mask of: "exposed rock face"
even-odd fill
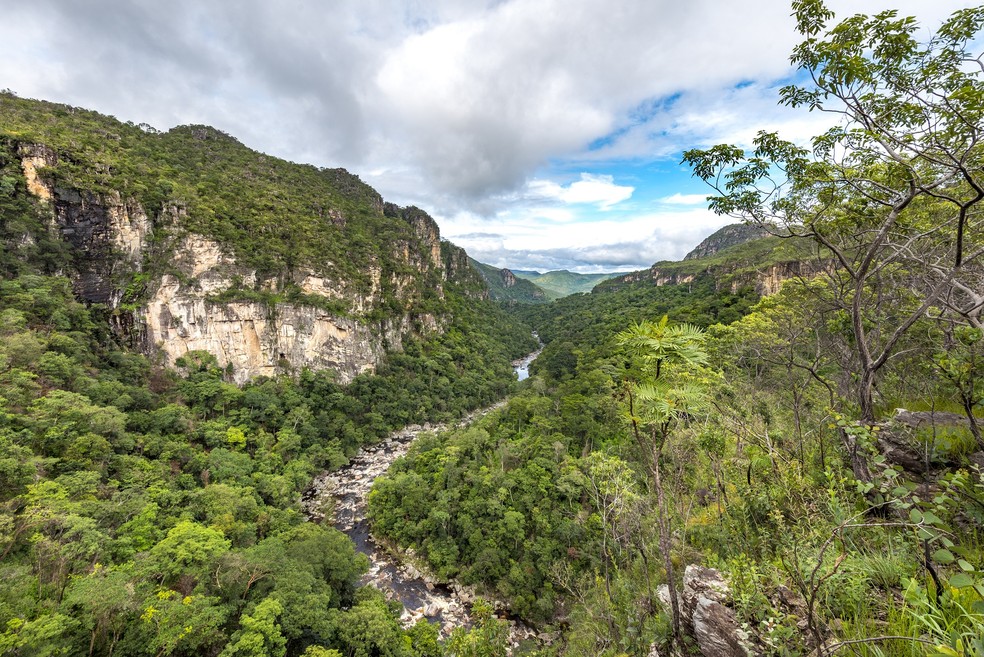
[[[372,328],[354,319],[333,314],[316,307],[280,302],[275,307],[256,301],[215,302],[209,298],[238,284],[247,288],[272,289],[279,283],[275,279],[259,280],[255,271],[242,268],[213,241],[198,235],[188,235],[176,248],[175,266],[184,276],[164,275],[138,320],[144,327],[144,339],[148,350],[155,348],[164,353],[169,365],[191,350],[205,350],[216,356],[221,366],[231,365],[234,381],[241,383],[261,375],[272,376],[280,372],[305,367],[334,370],[343,384],[361,373],[374,370],[385,352],[384,345],[399,350],[404,336],[412,332],[425,333],[440,331],[440,322],[432,315],[408,315]],[[303,292],[331,300],[348,300],[356,311],[370,310],[378,300],[381,272],[375,268],[370,273],[372,288],[366,295],[354,295],[346,289],[345,284],[308,271],[297,271],[294,281]]]
[[[420,298],[422,275],[438,283],[428,292],[444,299],[442,284],[460,264],[450,257],[446,265],[437,224],[418,208],[387,208],[409,223],[414,238],[389,245],[403,266],[385,276],[378,265],[371,264],[365,272],[368,284],[357,290],[351,281],[338,280],[326,272],[301,268],[273,277],[261,278],[256,271],[240,265],[218,242],[194,233],[169,234],[185,211],[176,205],[165,205],[155,223],[173,253],[166,272],[147,282],[141,305],[113,326],[132,333],[147,352],[162,353],[168,365],[192,350],[205,350],[216,356],[221,366],[229,366],[238,384],[255,377],[305,368],[334,370],[342,383],[376,367],[387,349],[399,350],[406,335],[440,332],[444,324],[435,315],[408,311],[371,324],[356,318],[381,306],[385,297],[408,309]],[[18,151],[29,191],[51,210],[51,228],[73,247],[74,261],[71,276],[77,297],[117,309],[134,274],[142,270],[156,226],[138,202],[111,191],[99,194],[57,187],[45,179],[43,168],[57,165],[57,153],[42,145],[21,144]],[[216,294],[238,290],[274,293],[292,285],[313,299],[310,303],[268,303],[232,293],[218,300]],[[373,207],[384,212],[382,198],[352,175],[340,170],[333,172],[344,191],[365,195],[372,191]],[[345,219],[332,209],[328,220],[337,225]],[[462,250],[460,259],[467,269],[467,258]],[[324,310],[338,307],[348,312]]]
[[[215,355],[222,366],[232,365],[234,381],[240,383],[260,375],[272,376],[287,369],[307,366],[313,369],[331,369],[338,372],[340,381],[347,382],[360,373],[374,369],[383,352],[381,339],[353,320],[335,317],[311,307],[279,304],[274,312],[265,304],[253,302],[208,303],[203,296],[185,293],[174,276],[165,275],[157,292],[147,306],[143,317],[146,345],[163,351],[169,364],[192,350],[205,350]],[[398,332],[393,336],[399,345]]]
[[[747,646],[747,638],[738,625],[734,613],[726,604],[730,599],[730,589],[718,570],[689,565],[684,573],[681,612],[704,657],[746,657],[749,653]]]
[[[506,268],[500,269],[500,275],[502,282],[505,287],[512,287],[516,285],[516,278],[512,271]]]
[[[731,287],[733,293],[746,284],[753,284],[757,293],[764,296],[777,293],[785,281],[800,278],[809,279],[830,270],[832,263],[824,261],[800,260],[778,263],[757,271],[752,275],[745,276],[739,275],[732,280]]]
[[[831,262],[806,260],[797,260],[777,263],[751,271],[736,272],[734,267],[710,266],[698,273],[691,271],[682,271],[678,268],[661,263],[654,264],[650,269],[634,272],[612,279],[612,284],[628,284],[649,280],[655,286],[691,284],[701,275],[714,276],[718,290],[730,289],[731,294],[746,286],[752,286],[757,294],[765,296],[777,293],[785,281],[798,278],[809,279],[829,270],[832,266]]]
[[[760,227],[746,224],[731,224],[720,229],[706,238],[684,257],[684,260],[692,260],[711,256],[723,249],[757,239],[768,236],[769,232]]]
[[[428,256],[431,263],[435,266],[443,270],[439,229],[436,223],[428,214],[416,207],[412,207],[403,209],[403,217],[412,227],[417,237],[425,244],[429,246]]]
[[[21,162],[27,184],[28,191],[43,200],[50,200],[52,196],[52,189],[38,176],[38,170],[42,168],[55,165],[57,161],[57,156],[50,148],[36,144],[24,144],[19,147],[18,152],[21,158]]]
[[[682,623],[685,631],[695,639],[703,657],[748,657],[755,654],[745,632],[740,628],[733,611],[728,605],[730,601],[730,589],[718,570],[688,564],[685,571],[679,603]],[[665,607],[669,607],[668,587],[664,585],[659,589],[659,596]]]
[[[146,244],[152,233],[152,225],[142,207],[135,201],[124,199],[116,192],[98,195],[53,186],[40,175],[42,168],[57,165],[57,155],[44,145],[24,145],[18,148],[22,166],[29,191],[51,207],[53,214],[52,230],[56,230],[73,246],[75,255],[75,274],[73,281],[76,294],[86,301],[115,305],[120,299],[119,280],[127,273],[140,269]]]

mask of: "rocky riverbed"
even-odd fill
[[[539,344],[538,349],[524,357],[513,361],[512,364],[515,373],[519,381],[526,380],[529,376],[529,368],[531,364],[540,354],[544,345],[535,331],[533,335],[537,340]]]
[[[308,519],[315,522],[329,521],[353,540],[358,550],[369,557],[371,567],[360,584],[376,586],[390,598],[399,600],[404,606],[402,621],[408,627],[422,618],[439,625],[442,638],[446,638],[455,627],[471,626],[470,604],[476,596],[475,590],[453,583],[438,582],[412,565],[413,554],[406,554],[397,559],[371,536],[366,516],[368,494],[376,477],[384,474],[396,459],[406,454],[415,438],[422,433],[443,431],[456,426],[463,426],[503,406],[505,401],[469,414],[456,424],[412,425],[394,433],[381,443],[363,448],[346,467],[317,476],[311,488],[303,495],[302,503]],[[511,642],[516,646],[520,641],[535,636],[535,631],[520,623],[510,620]]]

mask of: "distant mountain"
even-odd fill
[[[544,290],[551,299],[560,298],[576,293],[586,293],[591,291],[596,284],[619,275],[615,273],[583,274],[563,270],[541,273],[534,271],[512,270],[516,276],[527,280]]]
[[[477,271],[485,281],[489,289],[490,296],[493,300],[502,302],[532,304],[546,303],[555,297],[551,297],[542,289],[528,280],[519,277],[512,271],[506,268],[500,269],[480,262],[469,257],[469,261],[473,269]]]
[[[595,292],[606,292],[639,286],[688,285],[696,283],[705,277],[713,278],[716,290],[730,290],[733,294],[745,287],[752,288],[759,296],[776,293],[784,280],[796,277],[811,277],[830,266],[829,262],[817,259],[810,241],[802,238],[756,237],[737,241],[731,245],[718,248],[712,239],[723,230],[708,238],[682,261],[660,261],[645,270],[623,274],[603,282],[596,287]],[[703,256],[693,254],[704,246],[709,255]]]
[[[769,232],[760,227],[746,224],[731,224],[723,227],[706,238],[684,257],[684,260],[692,260],[710,257],[724,249],[757,239],[769,236]]]

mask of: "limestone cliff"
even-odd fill
[[[725,265],[712,265],[695,272],[691,271],[681,271],[669,266],[657,264],[650,269],[623,275],[612,281],[616,286],[644,282],[657,286],[672,285],[686,285],[694,282],[699,276],[706,275],[714,278],[716,290],[729,290],[732,294],[744,287],[752,287],[758,295],[765,296],[777,293],[785,281],[798,278],[812,278],[829,269],[831,263],[823,261],[795,260],[768,264],[756,268],[739,270]]]
[[[215,355],[223,366],[231,365],[234,380],[239,383],[261,375],[269,376],[303,367],[334,370],[343,383],[361,373],[373,370],[385,352],[384,345],[392,349],[400,348],[404,335],[438,331],[442,327],[436,317],[430,314],[407,315],[373,325],[311,305],[317,300],[336,301],[344,298],[344,287],[311,272],[299,271],[293,284],[311,299],[304,303],[239,300],[216,301],[223,294],[242,286],[270,290],[282,282],[275,279],[258,280],[256,271],[243,269],[214,242],[198,235],[189,235],[184,238],[175,250],[174,273],[163,274],[146,304],[137,309],[137,322],[141,329],[145,351],[159,350],[170,364],[191,350],[205,350]],[[372,308],[380,290],[379,269],[370,273],[374,283],[368,295],[350,299],[355,309],[362,311]]]
[[[379,195],[343,170],[325,170],[320,174],[345,195],[342,202],[316,208],[327,231],[359,230],[351,225],[368,213],[386,232],[379,243],[350,256],[361,259],[361,266],[345,263],[355,275],[345,276],[345,268],[328,259],[266,267],[255,265],[262,258],[241,259],[233,246],[194,230],[188,208],[179,199],[165,199],[150,213],[139,200],[105,184],[88,190],[57,174],[64,160],[77,167],[79,156],[41,143],[16,141],[6,145],[20,161],[26,189],[49,220],[49,231],[71,246],[72,262],[69,272],[77,298],[112,309],[116,330],[149,354],[159,354],[168,365],[190,351],[204,350],[214,354],[236,382],[307,368],[333,370],[342,383],[375,368],[388,350],[400,349],[406,336],[441,332],[449,319],[444,302],[446,284],[459,285],[474,297],[488,294],[469,267],[463,251],[442,245],[437,224],[422,210],[384,204]],[[192,139],[218,138],[209,131],[191,131]],[[356,210],[346,206],[346,199],[365,200]]]
[[[113,305],[119,303],[121,291],[120,285],[129,272],[141,270],[145,247],[152,233],[151,223],[140,204],[113,191],[101,195],[57,186],[39,174],[58,164],[58,157],[52,149],[40,144],[21,144],[18,149],[28,190],[49,208],[51,215],[51,230],[57,232],[73,247],[74,267],[73,282],[77,296],[88,301]]]

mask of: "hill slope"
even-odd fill
[[[550,298],[546,292],[538,286],[517,276],[510,269],[499,269],[470,258],[469,259],[470,264],[481,276],[488,287],[490,296],[493,300],[510,303],[536,304],[549,302]]]
[[[543,272],[513,271],[516,276],[530,281],[545,291],[552,298],[560,298],[572,294],[589,292],[600,282],[618,275],[614,273],[588,274],[582,274],[565,270]]]
[[[825,260],[816,258],[812,244],[805,239],[783,238],[768,236],[739,242],[723,248],[711,250],[711,255],[694,258],[694,251],[683,261],[659,261],[648,269],[621,275],[596,285],[595,292],[606,292],[634,285],[650,286],[689,284],[701,277],[711,277],[717,290],[729,290],[733,293],[744,287],[751,287],[759,296],[776,293],[784,280],[797,276],[812,276],[825,266]]]
[[[0,94],[0,154],[5,189],[33,214],[32,226],[19,219],[5,224],[5,268],[11,273],[22,267],[12,255],[22,245],[37,245],[37,253],[68,249],[73,290],[80,300],[107,306],[118,335],[149,354],[156,353],[172,364],[188,351],[209,350],[238,381],[307,367],[333,370],[343,382],[378,366],[387,349],[399,349],[407,337],[441,333],[451,318],[448,293],[479,299],[490,293],[470,266],[463,250],[441,241],[437,225],[424,211],[386,204],[376,191],[346,171],[291,163],[253,151],[228,135],[207,126],[180,126],[163,134],[85,110]]]

